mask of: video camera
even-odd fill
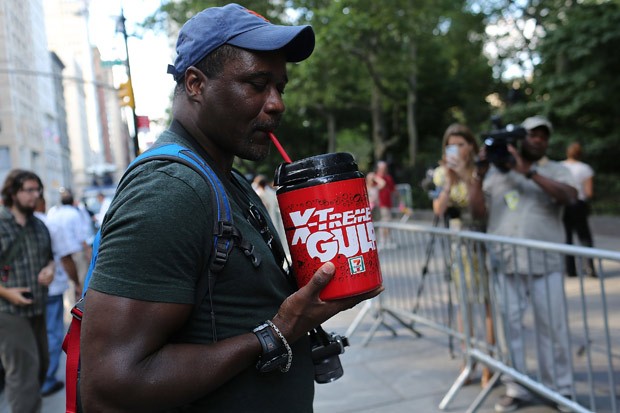
[[[526,130],[522,127],[509,124],[503,127],[501,122],[501,118],[492,116],[491,120],[494,130],[482,134],[482,140],[486,148],[486,155],[487,161],[493,164],[503,173],[508,172],[514,164],[515,160],[508,150],[508,145],[517,146],[518,142],[526,137]]]

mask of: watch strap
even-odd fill
[[[274,331],[272,327],[266,322],[252,330],[261,344],[262,349],[262,353],[256,365],[257,370],[264,373],[272,371],[278,368],[285,373],[289,369],[284,370],[289,358],[289,353],[287,348],[282,340]]]
[[[538,172],[536,168],[535,167],[531,167],[525,174],[525,177],[528,179],[532,179],[534,175],[536,175]]]

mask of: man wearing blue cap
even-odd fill
[[[297,290],[283,270],[278,238],[263,236],[275,232],[271,223],[256,216],[261,202],[247,182],[231,171],[234,157],[259,161],[269,153],[269,134],[277,128],[285,109],[282,97],[287,80],[286,62],[297,62],[306,59],[314,49],[314,33],[310,26],[279,26],[234,3],[223,7],[206,9],[189,20],[179,32],[176,62],[169,69],[177,83],[173,100],[173,122],[156,144],[173,142],[189,148],[212,166],[223,183],[231,203],[235,227],[252,250],[233,249],[210,294],[194,306],[197,284],[209,272],[205,263],[213,248],[214,213],[211,200],[213,195],[199,174],[179,163],[158,160],[147,162],[129,173],[121,183],[102,226],[102,241],[88,296],[82,326],[81,403],[88,412],[207,412],[312,412],[314,370],[308,332],[337,313],[380,293],[381,289],[349,299],[322,302],[318,295],[333,276],[333,264],[322,265],[308,285]]]

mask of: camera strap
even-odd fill
[[[247,189],[243,187],[239,180],[244,178],[237,170],[233,169],[233,175],[230,181],[235,188],[229,188],[229,192],[233,201],[245,212],[246,219],[259,233],[269,248],[279,267],[289,282],[293,281],[289,270],[291,266],[278,236],[276,236],[277,232],[271,228],[268,222],[266,209],[262,205],[257,205],[252,201],[247,193]]]

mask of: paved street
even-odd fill
[[[350,339],[351,345],[341,357],[345,375],[335,382],[316,386],[315,413],[364,413],[439,412],[438,405],[458,375],[461,362],[458,358],[452,359],[449,354],[447,336],[428,328],[419,327],[424,337],[418,338],[405,328],[399,328],[398,323],[387,320],[397,331],[396,337],[386,328],[379,328],[366,347],[360,346],[373,320],[369,313]],[[593,225],[595,234],[596,248],[620,251],[620,219],[606,219],[600,221],[605,227],[600,229]],[[446,411],[453,412],[464,412],[480,391],[479,383],[475,382],[460,390]],[[325,325],[327,330],[343,334],[361,309],[355,308],[336,316]],[[64,412],[64,391],[44,399],[43,413],[55,413]],[[615,289],[607,291],[613,298],[608,302],[609,314],[620,315],[620,283],[613,283]],[[503,386],[499,385],[492,392],[480,409],[479,413],[491,413],[496,400],[503,392]],[[525,413],[542,413],[555,412],[552,408],[538,405],[519,410]],[[574,294],[579,288],[576,279],[569,279],[567,283],[567,295]],[[4,397],[0,394],[0,413],[9,413]],[[596,279],[586,279],[585,283],[596,289]],[[613,273],[611,277],[620,279],[620,270]]]

